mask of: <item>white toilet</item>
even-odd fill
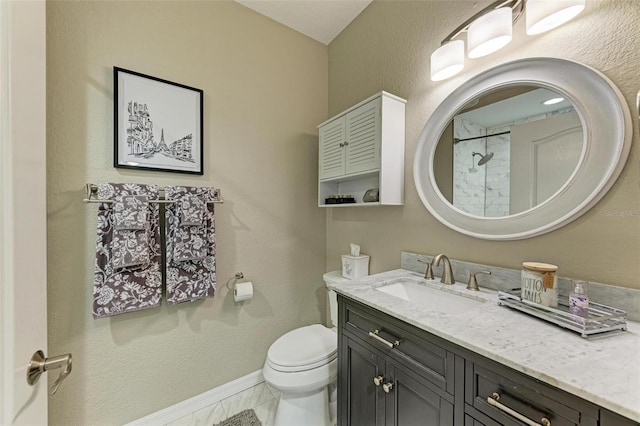
[[[335,394],[330,398],[329,387],[335,388],[337,373],[337,334],[335,328],[330,329],[320,324],[314,324],[290,331],[276,340],[269,349],[263,371],[264,380],[274,388],[280,391],[281,395],[275,418],[275,426],[330,426],[335,419],[335,400],[330,404],[330,399],[335,399]],[[336,293],[328,289],[332,325],[337,327],[337,298]],[[333,281],[344,280],[341,276],[328,272],[324,277],[327,284]]]

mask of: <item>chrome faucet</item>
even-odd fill
[[[438,254],[438,255],[434,257],[431,263],[434,266],[439,266],[441,260],[444,261],[442,277],[441,278],[441,283],[446,284],[454,284],[455,280],[452,269],[450,261],[446,255],[442,254]]]

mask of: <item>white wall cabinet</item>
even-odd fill
[[[404,196],[404,154],[405,132],[405,108],[406,100],[383,91],[363,101],[319,125],[319,194],[318,202],[320,207],[344,207],[382,205],[402,205]],[[324,201],[329,195],[351,194],[357,203],[335,204],[328,204]],[[363,196],[366,190],[379,188],[379,202],[363,202]]]

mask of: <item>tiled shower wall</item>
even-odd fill
[[[484,217],[500,217],[510,215],[510,135],[506,134],[487,138],[487,152],[493,152],[494,156],[486,165],[485,198]],[[501,133],[510,129],[511,125],[507,125],[501,127],[491,128],[487,129],[487,134]]]
[[[510,136],[507,134],[468,141],[460,142],[454,145],[454,181],[453,194],[454,206],[470,214],[485,217],[500,217],[510,215]],[[456,117],[454,121],[454,138],[462,139],[507,131],[514,125],[539,120],[555,115],[572,112],[574,108],[567,108],[562,110],[551,112],[504,124],[498,127],[485,128],[468,120]],[[493,151],[493,158],[483,166],[476,166],[481,157],[477,156],[472,160],[473,152],[478,152],[484,155]]]
[[[470,214],[484,217],[485,197],[485,167],[481,166],[473,166],[478,163],[472,157],[473,152],[485,153],[485,139],[476,139],[476,140],[460,142],[454,145],[454,153],[453,202],[454,206]],[[456,117],[454,120],[454,138],[459,139],[463,139],[486,134],[486,129],[468,120]],[[475,169],[476,172],[469,171]]]

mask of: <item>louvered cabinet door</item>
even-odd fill
[[[378,170],[380,166],[380,145],[381,131],[380,108],[381,102],[379,97],[358,108],[350,112],[346,116],[346,164],[345,168],[346,174],[350,174],[364,172],[371,170]]]
[[[319,129],[319,142],[320,146],[319,159],[319,179],[322,180],[340,176],[345,174],[345,151],[344,147],[345,137],[345,119],[337,119],[325,125]]]

